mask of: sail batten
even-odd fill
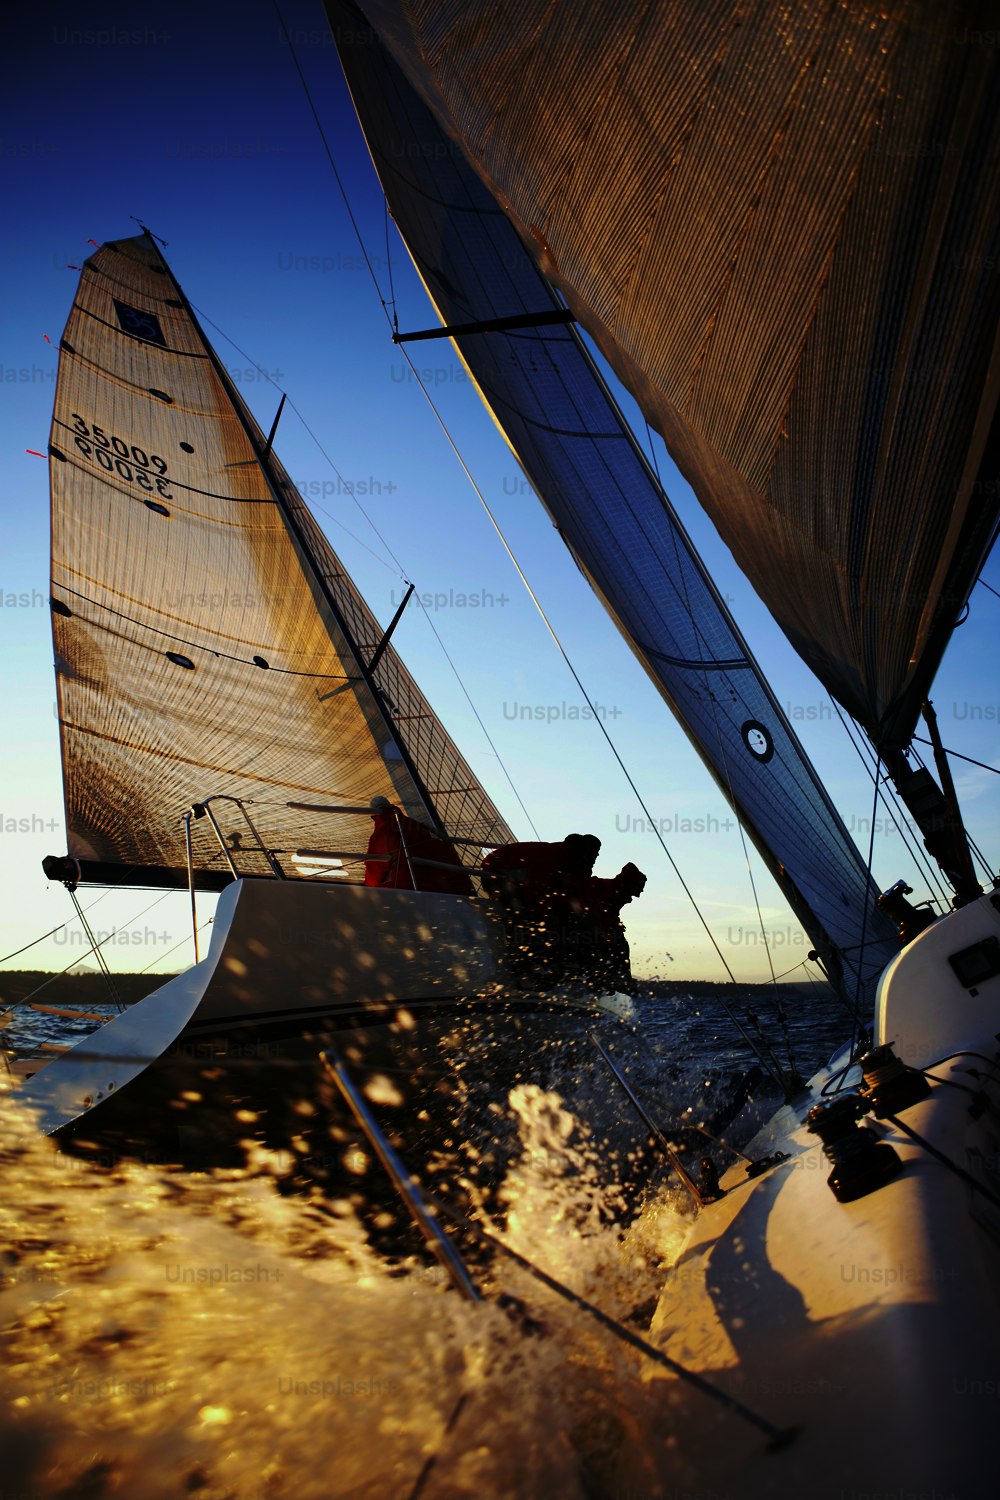
[[[502,820],[391,649],[383,659],[395,693],[387,702],[364,668],[365,643],[379,639],[379,629],[272,453],[262,468],[263,435],[202,336],[153,242],[145,235],[104,247],[87,261],[61,347],[52,440],[53,622],[70,853],[89,870],[164,871],[165,885],[185,862],[183,813],[212,795],[247,802],[267,848],[292,849],[315,842],[312,819],[286,805],[302,794],[364,806],[374,794],[387,795],[416,816],[432,812],[456,836],[509,836]],[[220,804],[225,836],[241,873],[269,875],[270,867],[232,804]],[[219,845],[206,819],[192,823],[195,866],[207,876],[219,868]],[[366,842],[367,829],[346,817],[329,830],[343,848]],[[389,703],[422,717],[419,734],[394,718]],[[429,809],[421,787],[426,773],[441,790]]]

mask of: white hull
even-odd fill
[[[766,1455],[764,1437],[689,1389],[672,1382],[671,1421],[681,1455],[690,1455],[694,1491],[739,1497],[793,1495],[862,1500],[865,1495],[964,1500],[993,1491],[999,1466],[991,1436],[1000,1385],[1000,1210],[885,1119],[864,1122],[903,1159],[903,1173],[851,1204],[837,1201],[826,1183],[831,1166],[804,1119],[832,1074],[825,1070],[811,1083],[809,1097],[781,1111],[747,1149],[755,1159],[781,1149],[792,1159],[749,1181],[742,1166],[723,1178],[727,1196],[700,1212],[682,1256],[668,1276],[651,1330],[652,1342],[782,1428],[801,1429],[787,1448]],[[976,942],[1000,936],[1000,910],[986,897],[932,927],[890,964],[879,991],[877,1044],[897,1038],[901,1060],[923,1067],[962,1047],[996,1060],[1000,1012],[1000,976],[967,988],[958,981],[946,959]],[[929,1098],[900,1112],[897,1117],[996,1194],[1000,1193],[1000,1070],[965,1054],[931,1071],[989,1096],[989,1109],[973,1120],[969,1093],[935,1084]],[[855,1068],[845,1082],[852,1088],[861,1076]]]
[[[63,1127],[132,1081],[183,1032],[201,1036],[248,1026],[306,1024],[336,1015],[395,1005],[431,1004],[474,993],[494,977],[501,937],[482,904],[456,895],[296,882],[240,880],[225,889],[218,902],[208,956],[41,1068],[18,1092],[47,1133]]]

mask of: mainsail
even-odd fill
[[[389,796],[411,815],[433,818],[452,837],[502,843],[512,835],[389,644],[373,670],[368,667],[384,634],[315,523],[205,338],[150,235],[106,244],[86,262],[61,347],[50,453],[52,492],[52,604],[69,850],[87,878],[168,886],[185,878],[184,812],[212,795],[241,799],[286,874],[296,873],[289,856],[304,848],[354,851],[364,847],[369,827],[355,816],[316,816],[291,803],[364,807],[375,793]],[[240,874],[270,874],[245,821],[222,802],[218,812]],[[205,819],[194,822],[194,861],[200,885],[218,885],[230,877],[217,841]]]
[[[873,910],[876,893],[858,852],[574,329],[541,324],[455,336],[455,342],[478,388],[573,554],[645,668],[693,740],[834,977],[860,965],[865,987],[896,949],[894,928]],[[335,29],[347,79],[393,215],[443,323],[450,326],[551,317],[559,304],[503,212],[457,150],[450,146],[432,116],[373,33],[352,20]]]
[[[525,0],[472,8],[453,0],[403,6],[396,0],[362,0],[361,9],[443,126],[448,150],[460,147],[655,427],[754,586],[804,660],[885,753],[905,746],[942,653],[995,534],[998,511],[996,409],[1000,377],[1000,233],[995,194],[1000,172],[1000,71],[990,7],[964,0],[758,0],[682,0],[678,3]]]

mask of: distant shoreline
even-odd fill
[[[37,1004],[56,1003],[71,996],[73,1003],[105,1004],[111,1000],[106,980],[100,971],[89,971],[84,973],[10,970],[0,972],[0,1006],[16,1004],[32,997],[38,989]],[[651,992],[658,996],[698,999],[754,992],[769,992],[772,987],[769,981],[740,981],[736,982],[672,979],[638,980],[640,1004],[643,992]],[[170,974],[116,973],[111,976],[122,1000],[134,1003],[176,976]],[[833,997],[823,984],[800,981],[779,983],[784,999],[813,997],[820,1002]]]

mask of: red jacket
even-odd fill
[[[455,874],[414,862],[413,869],[417,890],[471,894],[471,883],[450,843],[440,838],[424,825],[390,807],[380,810],[374,818],[372,831],[366,853],[370,855],[387,855],[388,859],[367,861],[365,868],[365,885],[401,889],[414,889],[414,884],[400,835],[401,826],[411,860],[428,859],[455,866]]]

